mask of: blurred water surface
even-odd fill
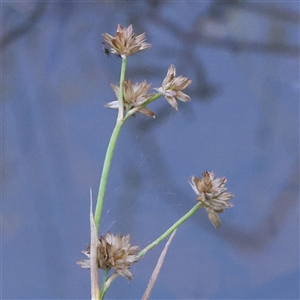
[[[132,244],[144,247],[156,238],[195,204],[196,196],[187,181],[190,175],[201,177],[202,171],[214,171],[217,177],[227,176],[229,191],[235,195],[233,208],[221,215],[222,225],[218,230],[211,225],[204,211],[198,212],[177,231],[152,294],[152,299],[299,299],[299,5],[295,2],[188,2],[132,1],[50,2],[2,2],[2,9],[2,249],[2,299],[88,299],[90,295],[89,273],[74,263],[84,257],[80,252],[89,241],[89,187],[96,197],[105,151],[116,120],[116,111],[104,109],[103,104],[116,99],[109,83],[118,84],[121,61],[117,56],[104,56],[101,33],[114,34],[118,24],[125,26],[132,24],[137,35],[144,31],[153,48],[128,58],[127,75],[133,82],[146,80],[159,88],[170,64],[175,64],[178,74],[191,78],[194,83],[186,90],[193,100],[189,103],[179,103],[178,113],[162,99],[149,106],[156,112],[156,120],[140,114],[125,123],[117,144],[109,177],[101,229],[101,235],[108,231],[131,235]],[[107,299],[141,299],[163,245],[159,245],[131,269],[136,278],[130,283],[119,277],[107,294]]]

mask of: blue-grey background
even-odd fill
[[[217,177],[227,176],[229,191],[234,194],[234,207],[221,215],[222,225],[217,231],[202,210],[180,227],[172,243],[152,294],[151,299],[299,299],[299,3],[294,1],[277,2],[227,1],[71,1],[1,2],[2,36],[2,100],[2,146],[1,287],[2,299],[88,299],[90,295],[89,272],[75,264],[84,257],[81,252],[89,241],[89,187],[96,197],[105,152],[118,112],[104,109],[103,104],[116,99],[109,83],[118,84],[121,60],[115,56],[105,57],[102,46],[102,32],[114,34],[118,24],[125,26],[132,24],[137,35],[144,31],[152,48],[129,58],[126,77],[134,82],[146,80],[159,88],[170,64],[174,64],[178,75],[190,77],[194,81],[186,91],[193,100],[189,103],[179,103],[178,113],[162,98],[149,106],[156,112],[156,120],[140,114],[125,123],[117,144],[109,178],[100,234],[108,230],[115,234],[130,234],[132,245],[146,246],[191,208],[195,203],[196,196],[187,181],[191,175],[200,177],[203,171],[214,171]],[[107,299],[140,299],[144,291],[163,246],[159,245],[132,268],[135,278],[130,282],[121,277],[116,280],[107,294]]]

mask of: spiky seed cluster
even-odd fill
[[[176,70],[173,64],[169,68],[166,76],[162,83],[162,86],[158,88],[154,88],[160,93],[163,94],[168,102],[174,109],[178,110],[178,106],[176,100],[177,99],[184,102],[190,101],[190,97],[186,94],[181,91],[183,90],[191,84],[192,80],[189,79],[180,75],[179,77],[175,77],[176,75]]]
[[[128,81],[124,81],[123,103],[125,111],[129,111],[133,108],[135,112],[136,111],[146,115],[150,117],[155,117],[155,113],[143,105],[152,95],[148,94],[151,84],[149,84],[145,81],[141,83],[136,83],[133,85],[129,79]],[[110,102],[105,105],[106,108],[119,109],[120,100]],[[115,85],[111,84],[111,86],[114,91],[117,98],[119,98],[120,92],[120,87]]]
[[[136,37],[131,24],[127,29],[119,25],[118,26],[115,37],[112,36],[106,33],[103,34],[104,41],[111,47],[110,51],[114,54],[120,55],[121,57],[125,58],[131,55],[136,53],[147,49],[151,47],[151,44],[146,43],[145,32]]]
[[[104,270],[113,269],[120,275],[128,279],[132,279],[133,276],[129,269],[131,265],[139,260],[139,257],[136,255],[139,250],[138,246],[130,247],[130,235],[125,236],[117,235],[115,236],[109,232],[104,236],[100,236],[98,246],[97,258],[98,262],[98,267]],[[90,268],[90,260],[84,260],[77,262],[84,268]],[[90,250],[88,245],[86,251],[82,251],[86,256],[90,258]]]
[[[225,177],[218,178],[214,179],[214,172],[205,172],[202,174],[202,178],[191,176],[190,183],[193,189],[198,196],[197,201],[202,202],[206,209],[209,218],[215,227],[219,228],[221,224],[218,214],[224,211],[224,210],[233,206],[229,201],[230,199],[234,197],[231,193],[227,192],[227,188],[225,188],[225,184],[227,180]]]

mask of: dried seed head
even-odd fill
[[[114,37],[106,33],[102,35],[106,43],[111,47],[110,51],[111,53],[119,55],[124,58],[136,53],[147,49],[151,47],[151,44],[146,43],[145,33],[144,33],[137,36],[136,37],[131,24],[128,28],[125,28],[120,25],[119,24],[116,33]]]
[[[227,192],[227,188],[225,188],[225,184],[227,180],[225,177],[218,178],[214,179],[214,172],[205,172],[202,174],[202,178],[191,176],[190,183],[193,189],[198,196],[197,201],[202,202],[206,209],[209,218],[215,227],[219,228],[221,224],[218,214],[224,211],[224,210],[233,206],[229,201],[233,196],[231,193]]]
[[[141,83],[136,83],[133,85],[129,79],[128,81],[124,81],[123,103],[125,111],[129,111],[133,109],[136,111],[146,115],[150,117],[154,117],[155,116],[154,112],[149,109],[143,105],[152,95],[147,93],[152,85],[145,81]],[[105,105],[106,108],[118,109],[120,100],[110,102]],[[120,86],[110,85],[114,91],[117,98],[119,98],[120,90]]]
[[[169,68],[166,76],[162,83],[162,86],[154,89],[158,91],[158,92],[164,95],[166,99],[172,107],[178,110],[178,106],[176,100],[177,99],[184,102],[190,101],[190,97],[186,94],[181,91],[191,84],[192,80],[189,79],[180,75],[179,77],[175,77],[176,73],[176,70],[173,64]]]
[[[132,279],[133,276],[129,269],[131,265],[139,260],[139,257],[136,255],[140,248],[136,246],[130,247],[130,235],[124,236],[117,235],[115,236],[109,232],[104,236],[100,236],[99,240],[97,257],[98,263],[98,267],[104,270],[113,269],[117,273],[122,276],[128,279]],[[84,268],[90,268],[90,260],[83,260],[77,263]],[[86,250],[82,252],[87,256],[90,257],[89,245]]]

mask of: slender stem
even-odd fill
[[[121,121],[116,123],[115,127],[112,133],[106,153],[100,183],[95,212],[95,221],[96,227],[99,233],[99,230],[100,221],[103,205],[108,176],[112,159],[113,154],[118,136],[123,125],[124,121]]]
[[[143,102],[143,106],[145,106],[152,102],[156,100],[163,95],[160,93],[158,93],[154,95],[150,98],[144,103]]]
[[[150,98],[145,102],[140,106],[146,107],[145,106],[148,104],[156,100],[160,97],[163,95],[159,93],[158,93],[156,94]],[[129,111],[127,113],[124,118],[124,121],[132,115],[133,115],[138,111],[140,107],[135,107],[137,108],[133,108]]]
[[[114,272],[106,281],[104,285],[103,284],[102,295],[101,293],[102,298],[101,299],[105,298],[104,297],[104,296],[109,288],[111,284],[119,275],[117,272]]]
[[[106,280],[107,282],[108,274],[110,269],[106,269],[108,270],[104,270],[103,273],[102,282],[101,293],[100,298],[101,300],[103,299],[107,289],[106,288]]]
[[[175,229],[168,240],[162,252],[161,253],[156,265],[155,269],[153,271],[147,287],[142,298],[142,300],[148,300],[150,297],[151,292],[157,279],[164,261],[168,250],[171,243],[174,237],[177,230],[178,229]]]
[[[97,229],[95,224],[94,219],[92,208],[92,192],[90,188],[90,228],[91,232],[90,249],[90,266],[91,288],[91,293],[92,299],[99,299],[101,290],[100,292],[98,281],[98,265],[97,254],[98,252],[97,248],[98,244],[98,238]]]
[[[121,72],[120,77],[119,100],[119,108],[117,122],[119,122],[123,120],[124,113],[123,96],[124,87],[123,85],[125,78],[125,73],[126,69],[127,59],[126,57],[123,57],[122,60]]]
[[[198,202],[194,207],[181,218],[176,222],[166,231],[158,238],[157,239],[142,250],[140,251],[138,255],[139,257],[143,257],[149,250],[153,248],[157,245],[183,223],[194,214],[197,210],[203,206],[203,203]]]
[[[124,91],[123,83],[124,83],[126,67],[127,62],[127,58],[123,56],[122,62],[120,78],[119,99],[119,108],[117,122],[114,129],[107,149],[103,167],[99,188],[96,207],[95,212],[95,221],[96,227],[99,231],[100,222],[102,211],[105,193],[110,166],[117,139],[122,126],[125,120],[124,119],[123,91]]]

